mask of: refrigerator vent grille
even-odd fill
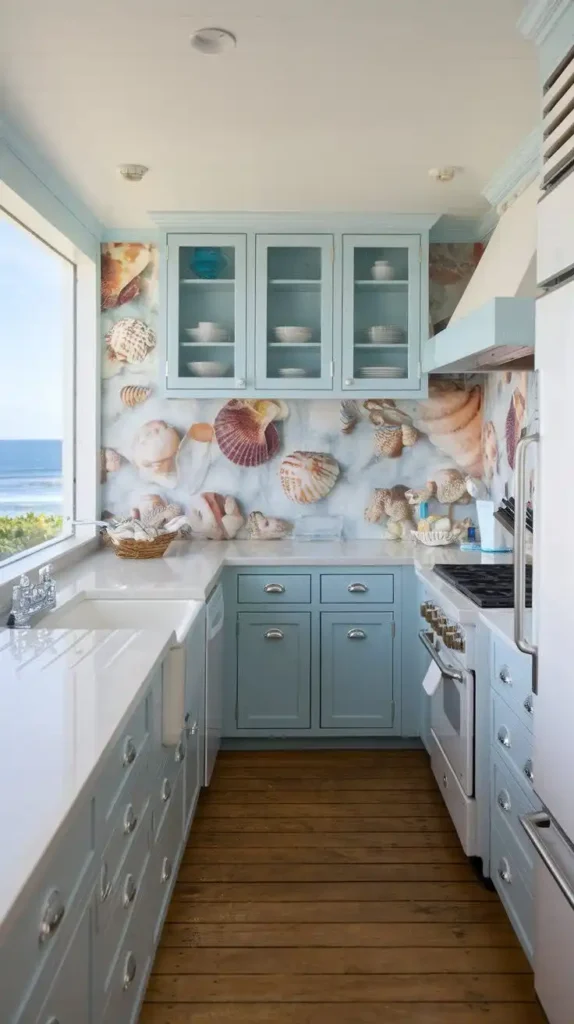
[[[542,188],[549,189],[574,169],[574,46],[545,84],[543,91],[543,138],[542,161],[543,167]]]

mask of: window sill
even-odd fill
[[[92,551],[96,550],[99,545],[99,538],[91,533],[89,536],[76,535],[35,549],[28,555],[24,554],[19,558],[2,567],[0,562],[0,608],[9,608],[12,597],[12,586],[17,583],[22,574],[28,574],[37,570],[48,563],[53,565],[55,573],[79,561]]]

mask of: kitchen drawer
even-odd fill
[[[307,574],[287,575],[273,573],[271,574],[239,574],[237,578],[237,603],[294,604],[308,604],[311,600],[311,576]]]
[[[492,647],[493,685],[497,692],[516,713],[523,725],[532,731],[534,699],[532,692],[532,659],[515,648],[505,644],[497,639],[493,638]]]
[[[76,813],[71,815],[63,833],[56,841],[47,856],[46,863],[40,870],[19,905],[21,911],[10,927],[10,954],[0,966],[0,981],[2,1021],[23,1020],[16,1012],[40,976],[53,978],[57,966],[61,961],[75,926],[74,907],[87,893],[95,863],[94,815],[92,802],[88,801]],[[51,934],[42,934],[41,927],[44,921],[47,928],[51,919]]]
[[[136,901],[128,929],[118,951],[110,974],[107,998],[103,1015],[97,1017],[93,1024],[133,1024],[137,1021],[152,960],[153,951],[147,901],[147,894],[140,893]],[[61,1024],[68,1024],[62,1020]]]
[[[110,820],[111,834],[101,860],[98,888],[98,900],[110,885],[113,889],[117,884],[126,857],[143,830],[151,827],[151,821],[144,822],[148,805],[150,801],[150,782],[145,764],[140,764],[138,773],[131,780]],[[98,911],[98,923],[102,925],[109,907],[102,904]]]
[[[103,831],[99,836],[99,842],[104,842],[111,826],[110,820],[120,799],[125,800],[124,794],[130,783],[139,772],[147,757],[150,738],[150,724],[151,696],[139,704],[111,753],[107,755],[102,773],[98,781],[98,827]]]
[[[517,782],[495,750],[492,754],[491,767],[491,818],[493,825],[500,827],[497,823],[504,822],[509,827],[524,855],[523,874],[533,869],[534,861],[534,849],[520,823],[519,818],[523,815],[540,809],[540,805],[532,793],[532,801]]]
[[[529,959],[533,958],[534,918],[534,899],[532,894],[533,872],[529,869],[525,878],[521,870],[524,865],[524,855],[513,834],[504,821],[491,827],[491,868],[492,878],[513,927]]]
[[[148,801],[120,871],[107,889],[100,886],[97,903],[96,970],[97,983],[107,991],[109,984],[109,972],[119,945],[132,915],[136,899],[144,884],[144,875],[149,861],[151,842],[150,825],[151,815]]]
[[[178,777],[182,770],[182,765],[187,755],[187,745],[184,738],[167,761],[162,775],[153,780],[152,793],[152,830],[154,841],[157,841],[164,826],[164,821],[174,803],[176,787]]]
[[[90,971],[92,918],[90,905],[87,905],[75,927],[67,949],[56,970],[44,973],[47,977],[41,978],[39,984],[35,987],[18,1020],[18,1024],[72,1024],[80,1021],[90,1023]]]
[[[167,812],[162,822],[161,830],[156,839],[152,852],[150,866],[146,886],[146,900],[148,902],[154,945],[159,938],[165,912],[175,878],[184,837],[184,808],[183,803],[184,773],[180,772],[176,781]]]
[[[492,706],[492,743],[506,765],[511,769],[520,780],[527,792],[533,793],[533,736],[522,724],[515,713],[494,692],[491,696]]]
[[[348,603],[352,604],[379,603],[393,603],[394,597],[394,577],[392,573],[378,574],[371,574],[358,572],[350,575],[326,574],[321,574],[321,603]]]

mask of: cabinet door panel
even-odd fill
[[[298,729],[310,727],[310,613],[264,613],[238,613],[237,728],[262,729]]]
[[[373,613],[359,613],[352,617],[347,613],[321,613],[321,724],[322,728],[370,729],[392,728],[394,716],[393,687],[393,614],[389,612]]]

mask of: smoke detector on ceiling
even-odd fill
[[[213,27],[208,27],[196,31],[190,38],[190,45],[196,50],[204,55],[218,55],[231,50],[236,47],[237,43],[235,35],[229,31],[224,29]]]
[[[434,168],[429,169],[428,174],[435,181],[443,183],[448,183],[452,181],[458,169],[451,166],[444,166],[446,167]]]
[[[149,168],[147,166],[140,164],[123,164],[118,166],[119,173],[127,182],[140,182],[148,172]]]

